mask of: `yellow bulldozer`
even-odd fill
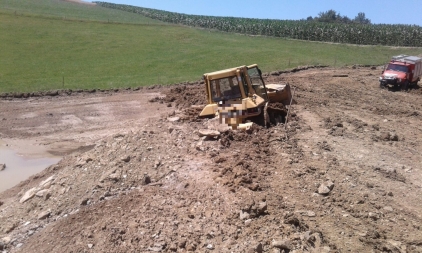
[[[257,64],[247,66],[243,66],[204,74],[203,78],[205,82],[206,95],[208,104],[204,107],[200,114],[201,117],[210,117],[219,116],[220,122],[228,125],[233,129],[246,127],[254,122],[263,126],[276,125],[280,123],[284,123],[287,112],[286,105],[292,102],[291,90],[289,84],[265,84],[262,73]]]

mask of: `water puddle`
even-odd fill
[[[20,182],[25,180],[31,176],[35,174],[40,172],[49,166],[57,163],[62,159],[59,157],[27,157],[20,155],[13,149],[0,142],[0,164],[6,164],[6,169],[0,172],[0,192],[8,189],[16,185]]]

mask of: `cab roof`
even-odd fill
[[[225,69],[226,70],[221,70],[204,74],[204,77],[208,79],[208,80],[212,80],[219,79],[231,76],[235,76],[238,70],[239,70],[246,67],[248,69],[255,67],[257,67],[257,64],[253,64],[248,66],[245,65],[233,68]]]

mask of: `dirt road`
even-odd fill
[[[288,72],[276,72],[266,75],[267,82],[287,82],[296,88],[296,104],[290,109],[291,115],[286,130],[280,125],[265,129],[258,126],[247,132],[224,131],[216,138],[199,137],[198,130],[215,127],[216,121],[196,118],[199,109],[191,106],[205,103],[200,83],[152,89],[84,93],[0,100],[0,137],[24,154],[29,151],[22,142],[44,147],[43,152],[64,156],[62,161],[13,188],[0,194],[0,248],[10,252],[308,252],[422,252],[422,125],[422,92],[420,88],[397,92],[380,89],[377,80],[381,70],[369,67],[345,68],[311,68]]]

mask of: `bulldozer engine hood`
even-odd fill
[[[252,108],[256,108],[263,105],[265,102],[265,100],[259,96],[255,95],[251,97],[250,97],[240,100],[220,101],[221,102],[206,105],[200,114],[201,117],[210,116],[212,116],[222,109],[227,110],[232,110],[240,111],[240,110],[244,111],[243,116],[244,117],[251,116],[247,112],[247,110]],[[242,113],[238,111],[237,116],[238,117],[242,117]]]

